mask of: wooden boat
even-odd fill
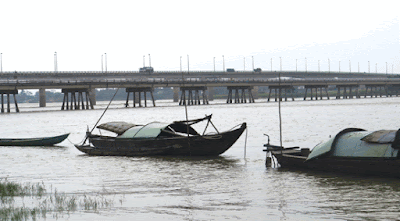
[[[312,149],[295,147],[286,148],[269,144],[269,138],[267,144],[265,144],[267,155],[266,166],[270,166],[276,158],[280,167],[284,168],[295,169],[324,171],[356,174],[361,175],[373,175],[395,177],[400,177],[400,156],[399,152],[400,146],[400,130],[382,130],[369,132],[362,129],[354,128],[348,128],[338,133],[337,135],[326,142],[319,144]]]
[[[69,135],[70,134],[64,134],[59,136],[49,137],[29,138],[6,138],[0,139],[0,146],[51,146],[59,143],[65,140]]]
[[[75,145],[77,149],[90,155],[132,156],[146,156],[161,155],[184,156],[217,156],[223,153],[233,145],[246,128],[246,123],[240,124],[228,131],[219,133],[211,121],[211,115],[204,118],[185,121],[175,121],[171,123],[167,123],[153,122],[146,125],[137,125],[124,122],[112,122],[99,125],[97,128],[107,130],[116,133],[118,136],[111,136],[97,135],[87,132],[87,139],[90,145]],[[207,124],[201,136],[191,125],[198,123],[207,120]],[[204,134],[210,123],[218,133]]]

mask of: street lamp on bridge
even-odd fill
[[[368,61],[368,73],[370,73],[370,61]]]
[[[151,59],[150,54],[148,54],[149,56],[149,67],[151,67]]]
[[[351,74],[351,61],[349,59],[349,71]]]
[[[54,55],[54,71],[57,72],[58,71],[57,62],[57,52],[55,52]]]
[[[328,70],[330,74],[330,59],[328,57]]]
[[[104,55],[105,59],[105,72],[107,72],[107,55],[108,54],[104,53],[105,57]]]
[[[254,71],[254,57],[252,55],[252,68]]]
[[[213,57],[213,61],[214,71],[215,73],[215,57]]]
[[[307,72],[307,58],[305,56],[305,72]]]
[[[222,55],[223,61],[223,72],[225,72],[225,66],[224,55]]]

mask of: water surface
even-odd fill
[[[262,145],[266,142],[265,132],[270,135],[272,143],[279,143],[278,103],[258,100],[253,104],[227,104],[217,100],[210,105],[192,106],[188,107],[189,118],[200,118],[213,113],[213,121],[220,131],[227,130],[243,122],[247,122],[248,129],[230,149],[219,157],[207,158],[169,157],[99,157],[86,155],[78,151],[73,145],[82,141],[88,127],[91,129],[103,112],[108,102],[99,102],[95,110],[60,111],[61,104],[50,104],[45,108],[39,108],[32,104],[21,104],[21,113],[1,114],[1,137],[30,137],[58,135],[64,133],[72,133],[67,140],[55,147],[0,147],[0,177],[17,182],[42,182],[46,185],[68,194],[103,194],[113,199],[114,204],[111,208],[101,209],[97,212],[77,211],[69,215],[59,216],[57,220],[141,220],[308,220],[358,220],[367,219],[374,220],[397,219],[400,211],[400,183],[398,179],[354,176],[333,174],[294,171],[279,169],[265,169],[265,156]],[[289,146],[312,147],[347,127],[357,127],[369,130],[386,129],[398,129],[400,124],[398,120],[400,98],[361,99],[283,102],[282,110],[283,144]],[[123,108],[124,101],[115,101],[100,122],[117,121],[121,120],[141,124],[153,121],[185,120],[185,108],[169,101],[157,102],[158,107],[138,108]],[[57,219],[48,215],[47,220]],[[243,158],[246,144],[246,159]]]

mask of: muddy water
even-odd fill
[[[213,105],[188,107],[189,118],[199,118],[207,114],[213,114],[213,121],[220,131],[229,129],[243,122],[248,123],[247,140],[245,132],[231,149],[215,158],[155,157],[93,157],[85,155],[74,148],[73,143],[79,143],[84,137],[87,127],[92,128],[108,103],[97,102],[96,110],[66,111],[59,111],[61,104],[50,104],[45,108],[37,108],[35,104],[20,104],[21,113],[1,114],[1,137],[25,137],[50,136],[65,133],[72,133],[67,140],[55,147],[0,147],[0,177],[17,182],[43,182],[46,186],[71,195],[84,193],[91,195],[101,194],[114,200],[113,206],[94,212],[77,211],[68,215],[58,216],[58,220],[219,220],[227,219],[234,220],[352,220],[369,219],[373,220],[396,219],[400,213],[400,180],[371,177],[346,176],[334,174],[309,173],[276,169],[266,169],[264,165],[265,158],[262,145],[267,141],[263,134],[268,133],[273,143],[279,143],[278,103],[272,102],[268,103],[259,99],[256,104],[225,104],[221,101],[214,101]],[[369,99],[282,102],[283,144],[289,146],[312,147],[343,129],[349,127],[357,127],[369,130],[399,128],[400,98],[375,98]],[[185,120],[185,110],[170,101],[158,102],[158,107],[138,108],[122,108],[124,101],[116,101],[106,113],[101,122],[121,120],[141,124],[153,121]],[[47,216],[47,220],[54,220],[54,216]],[[246,143],[246,159],[243,157]]]

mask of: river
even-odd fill
[[[260,99],[251,104],[225,104],[223,100],[215,100],[210,105],[188,106],[188,118],[200,118],[213,113],[213,121],[219,131],[228,130],[243,122],[247,122],[248,129],[228,151],[216,158],[162,157],[95,157],[86,155],[78,151],[72,144],[83,141],[87,127],[92,128],[103,112],[108,102],[98,102],[94,110],[60,111],[61,103],[48,104],[47,108],[38,108],[36,104],[20,104],[21,113],[0,114],[1,126],[1,138],[52,136],[70,132],[69,139],[54,147],[0,147],[0,178],[22,183],[29,182],[42,182],[47,186],[69,195],[83,194],[96,195],[101,194],[109,196],[114,202],[111,207],[102,208],[95,212],[81,210],[58,216],[47,216],[46,220],[247,220],[386,220],[397,219],[400,213],[400,180],[391,178],[364,177],[345,175],[294,171],[266,168],[263,146],[267,139],[263,134],[268,133],[271,138],[271,143],[279,144],[279,128],[278,103]],[[347,127],[356,127],[370,130],[399,128],[400,98],[371,98],[340,100],[305,101],[301,100],[282,102],[282,130],[284,146],[312,147]],[[141,124],[145,124],[152,121],[164,121],[185,120],[185,108],[170,101],[157,101],[157,107],[137,108],[123,108],[124,101],[115,101],[100,122],[117,121],[125,121]]]

